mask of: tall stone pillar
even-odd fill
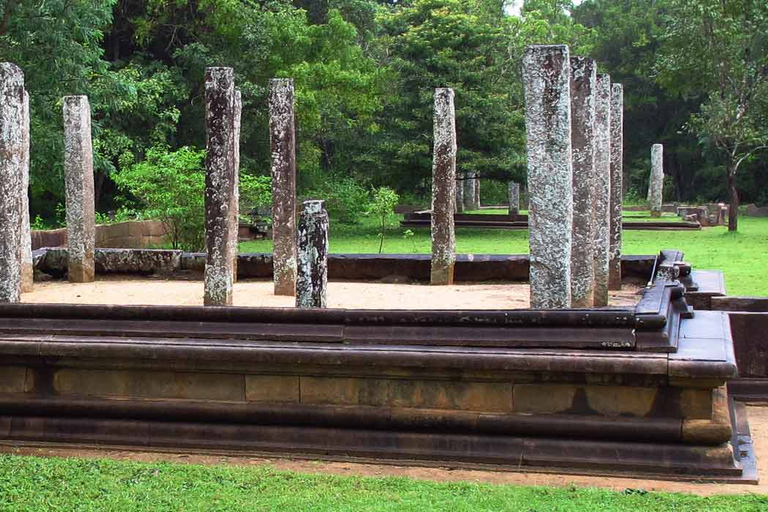
[[[460,213],[464,212],[465,208],[464,203],[464,184],[463,173],[457,170],[457,177],[455,187],[456,193],[455,204],[456,202],[455,211],[456,213]]]
[[[33,290],[34,275],[32,249],[29,203],[29,177],[30,155],[30,120],[29,95],[26,90],[24,94],[23,113],[24,117],[23,126],[23,151],[22,174],[21,207],[20,261],[20,284],[22,293],[27,293]]]
[[[327,308],[327,260],[329,243],[328,239],[329,219],[322,200],[309,200],[304,202],[298,225],[298,265],[296,283],[296,308]]]
[[[20,272],[21,236],[21,219],[24,154],[24,75],[22,70],[14,64],[3,61],[0,65],[0,303],[19,302],[21,293]]]
[[[453,285],[456,245],[454,220],[456,176],[456,159],[457,149],[455,120],[454,91],[449,88],[437,88],[434,94],[434,116],[433,120],[434,132],[431,231],[432,252],[431,261],[431,277],[430,281],[432,285]]]
[[[478,196],[476,188],[478,182],[477,177],[477,173],[468,171],[465,172],[464,189],[464,207],[465,211],[474,211],[479,209],[479,205],[477,201]]]
[[[520,193],[520,189],[519,184],[513,181],[508,181],[508,186],[509,215],[514,216],[519,215]]]
[[[63,103],[64,135],[64,165],[66,196],[66,212],[68,255],[68,278],[70,282],[82,283],[93,282],[95,278],[94,252],[95,248],[95,208],[92,141],[91,134],[91,111],[87,96],[64,96]]]
[[[623,88],[621,84],[613,83],[611,90],[611,155],[610,166],[611,172],[610,229],[610,241],[609,252],[610,256],[609,271],[609,290],[621,290],[621,242],[622,238],[623,162]]]
[[[595,189],[593,201],[594,207],[594,231],[595,241],[593,246],[594,262],[594,285],[593,290],[594,306],[601,307],[607,306],[609,301],[608,286],[609,271],[610,221],[610,197],[611,193],[610,168],[611,142],[610,138],[611,112],[610,108],[611,86],[610,76],[605,74],[598,74],[596,79],[595,102]]]
[[[478,173],[474,173],[474,180],[475,182],[474,187],[474,191],[475,195],[474,202],[476,206],[476,209],[480,209],[482,205],[481,199],[480,188],[481,183],[479,177]]]
[[[206,213],[205,232],[207,254],[204,275],[204,304],[208,306],[227,306],[232,304],[234,274],[232,240],[233,218],[231,209],[234,201],[236,176],[235,167],[235,141],[236,103],[233,68],[217,67],[206,68],[205,85],[207,147],[205,202]]]
[[[571,285],[572,303],[574,307],[593,307],[594,277],[595,270],[594,259],[595,229],[594,201],[595,197],[595,104],[596,66],[594,60],[583,57],[572,57],[570,61],[571,65],[571,107],[573,187],[573,224],[571,254]]]
[[[294,88],[292,79],[271,79],[269,88],[270,132],[272,163],[271,167],[273,198],[273,266],[274,294],[292,296],[296,293],[297,252],[296,215],[296,165],[295,142],[294,101]]]
[[[571,308],[571,252],[573,199],[572,192],[570,62],[569,48],[564,45],[530,46],[526,48],[523,60],[523,78],[525,87],[529,210],[530,281],[531,307],[539,309]]]
[[[231,200],[230,211],[232,226],[230,233],[230,242],[229,246],[232,263],[232,268],[233,282],[237,281],[237,264],[239,237],[239,175],[240,153],[240,140],[242,109],[242,97],[240,89],[235,89],[234,110],[234,140],[232,149],[233,153],[234,169],[234,175],[233,192]]]
[[[651,174],[649,183],[649,204],[652,217],[660,217],[662,212],[664,171],[663,173],[663,144],[654,144],[651,149]]]

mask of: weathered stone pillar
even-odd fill
[[[211,306],[227,306],[232,304],[234,277],[232,239],[233,219],[231,211],[235,192],[235,141],[236,104],[233,69],[223,67],[211,67],[206,69],[205,84],[207,145],[205,203],[206,210],[205,229],[207,255],[204,276],[204,304]]]
[[[622,238],[623,162],[623,88],[621,84],[613,83],[611,90],[611,194],[610,209],[611,213],[610,234],[609,290],[621,290],[621,242]]]
[[[519,184],[513,181],[508,181],[508,190],[509,212],[510,215],[519,215],[520,193],[520,189]]]
[[[474,211],[479,209],[479,205],[477,202],[478,195],[476,189],[478,181],[476,172],[465,172],[464,189],[464,207],[465,211]]]
[[[456,213],[460,213],[464,212],[465,207],[464,206],[464,184],[463,173],[457,171],[457,178],[455,186],[456,193],[456,197],[455,202],[456,203],[455,210]]]
[[[605,74],[598,74],[596,80],[595,109],[595,188],[594,201],[595,241],[593,246],[594,260],[594,306],[603,307],[608,305],[609,297],[608,293],[610,230],[610,197],[611,193],[610,168],[610,138],[611,112],[610,108],[611,86],[610,76]]]
[[[23,150],[21,204],[20,266],[20,284],[22,293],[32,292],[34,284],[34,276],[30,222],[29,199],[29,176],[30,154],[30,122],[29,95],[26,90],[24,94],[23,113],[24,117],[23,126]]]
[[[663,182],[664,178],[663,165],[663,144],[654,144],[651,149],[651,172],[649,188],[649,199],[651,214],[654,217],[660,217],[662,212],[663,194]]]
[[[523,60],[523,75],[525,90],[529,203],[530,255],[530,303],[532,308],[542,309],[571,307],[571,253],[573,201],[572,190],[570,75],[570,59],[568,46],[563,45],[531,46],[526,48]]]
[[[0,302],[19,302],[21,291],[20,277],[21,209],[24,151],[24,74],[19,67],[12,63],[4,62],[0,64]]]
[[[595,227],[594,210],[595,188],[595,104],[596,66],[594,60],[583,57],[572,57],[570,61],[571,65],[572,156],[573,178],[573,224],[571,254],[571,283],[572,305],[576,307],[593,307],[594,276],[595,270],[594,259]]]
[[[296,281],[296,308],[327,308],[327,260],[329,244],[328,239],[329,219],[322,200],[309,200],[303,202],[303,207],[298,224],[298,265]]]
[[[271,79],[269,89],[270,135],[272,162],[271,168],[273,197],[273,266],[274,294],[292,296],[296,293],[297,254],[296,241],[296,165],[295,142],[294,101],[294,88],[292,79]]]
[[[431,262],[431,277],[430,281],[432,285],[453,285],[456,246],[454,220],[456,176],[456,159],[457,149],[455,120],[454,91],[449,88],[437,88],[434,94],[434,135],[431,226],[432,251]]]
[[[64,135],[64,165],[66,196],[66,212],[68,255],[68,281],[82,283],[93,282],[95,278],[94,252],[95,248],[95,209],[92,142],[91,133],[91,111],[87,96],[64,96],[63,103]]]
[[[481,199],[480,188],[481,183],[479,177],[478,173],[474,173],[474,191],[475,195],[474,202],[476,206],[476,209],[480,209],[482,205]]]
[[[232,261],[232,266],[233,282],[237,282],[237,264],[239,237],[239,175],[240,153],[240,141],[242,106],[242,97],[240,89],[235,89],[234,108],[234,138],[233,147],[234,175],[233,192],[230,209],[233,227],[230,232],[230,257]]]

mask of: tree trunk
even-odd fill
[[[729,209],[728,232],[737,232],[738,219],[739,195],[736,186],[736,174],[735,165],[733,162],[729,162],[727,170],[728,174],[728,187]]]

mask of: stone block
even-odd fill
[[[19,366],[5,366],[0,369],[0,393],[23,393],[31,391],[34,385],[34,381],[28,373],[27,368]]]
[[[266,375],[247,375],[245,383],[246,387],[246,400],[250,402],[300,403],[300,385],[298,376]]]

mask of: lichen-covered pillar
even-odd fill
[[[455,206],[455,212],[460,213],[464,212],[464,184],[463,173],[457,171],[457,178],[455,186],[456,193]]]
[[[204,275],[204,305],[209,306],[225,306],[232,305],[234,276],[232,240],[233,218],[231,212],[235,191],[235,140],[236,104],[233,68],[217,67],[206,68],[205,85],[207,147],[206,163],[205,204],[206,215],[205,222],[205,233],[207,254]]]
[[[593,202],[594,206],[594,231],[595,241],[593,246],[594,262],[594,275],[593,300],[594,306],[601,307],[608,305],[609,297],[608,293],[610,232],[610,199],[611,193],[610,168],[611,142],[610,138],[611,112],[610,106],[611,90],[611,83],[610,76],[605,74],[598,74],[596,79],[595,100],[595,189]]]
[[[232,226],[230,233],[230,257],[232,261],[232,266],[233,282],[237,281],[237,265],[239,234],[239,180],[240,146],[241,119],[242,111],[242,97],[240,89],[235,89],[234,108],[234,138],[232,150],[233,151],[234,173],[233,194],[231,200],[230,211]]]
[[[24,117],[23,126],[23,149],[22,176],[21,209],[20,262],[20,284],[22,293],[27,293],[33,291],[34,281],[34,274],[32,248],[29,203],[29,176],[30,154],[30,123],[29,94],[25,90],[24,95],[23,113]]]
[[[298,263],[296,282],[296,308],[327,308],[327,260],[329,243],[328,239],[329,219],[322,200],[309,200],[303,202],[303,209],[299,218],[298,227],[298,247],[297,251]]]
[[[19,302],[21,291],[20,274],[21,234],[21,220],[24,149],[24,74],[19,67],[12,63],[4,62],[0,64],[0,303]]]
[[[432,285],[449,285],[454,283],[454,270],[456,254],[454,215],[456,192],[456,159],[457,149],[455,120],[454,91],[449,88],[437,88],[434,94],[434,109],[433,120],[434,140],[433,163],[431,231],[432,252],[431,261],[431,276],[430,281]]]
[[[653,144],[651,150],[651,171],[649,189],[649,204],[652,217],[660,217],[662,212],[663,192],[663,182],[664,178],[663,167],[663,144]]]
[[[526,108],[527,158],[529,198],[530,302],[532,309],[571,308],[571,253],[573,200],[572,191],[570,70],[569,48],[564,45],[530,46],[526,48],[523,60],[523,73]]]
[[[465,172],[464,189],[464,207],[465,211],[474,211],[479,209],[479,205],[477,203],[477,193],[476,189],[477,183],[477,173],[467,171],[469,172]]]
[[[508,186],[509,215],[519,215],[520,193],[520,188],[518,183],[513,181],[508,181]]]
[[[594,60],[583,57],[572,57],[570,61],[571,65],[571,94],[573,193],[573,223],[571,253],[571,283],[572,305],[576,307],[593,307],[595,222],[594,217],[595,177],[595,104],[596,66]]]
[[[95,248],[95,208],[92,141],[91,136],[91,112],[87,95],[65,96],[63,102],[64,136],[64,166],[66,197],[66,213],[68,256],[68,278],[70,282],[82,283],[93,282],[95,278],[94,252]]]
[[[273,278],[275,295],[293,296],[296,292],[297,255],[296,240],[296,169],[294,103],[294,88],[292,79],[271,79],[269,89],[270,135],[272,162],[271,166],[273,201],[272,211],[273,215],[272,229],[273,233]]]
[[[610,219],[609,272],[609,290],[621,290],[621,242],[622,238],[623,162],[623,88],[621,84],[613,83],[611,89],[611,155],[610,159],[611,179]]]

